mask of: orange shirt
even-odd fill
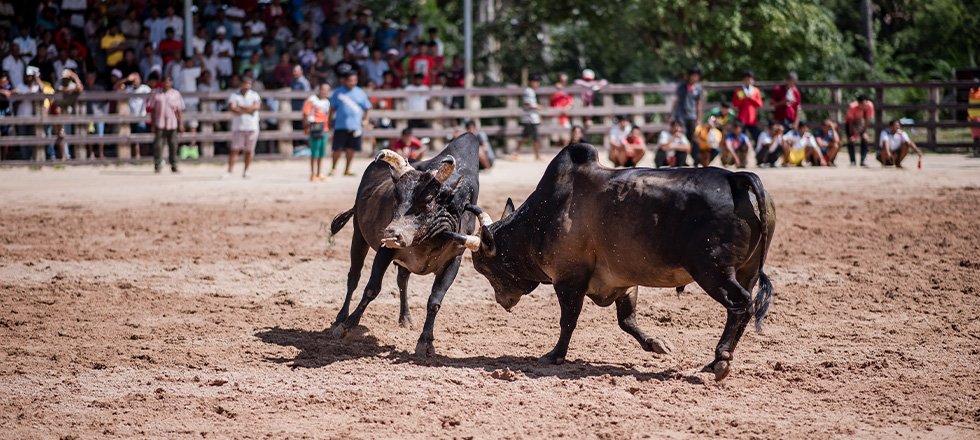
[[[969,104],[980,105],[980,86],[975,88],[971,88],[968,96],[968,100]],[[980,118],[980,108],[969,108],[968,111],[969,118]]]
[[[328,114],[330,106],[329,98],[321,99],[316,95],[312,95],[304,102],[302,110],[303,114],[308,122],[315,123],[322,123],[326,126],[328,119]]]
[[[863,114],[864,119],[869,120],[874,119],[874,105],[868,100],[863,108],[856,101],[849,104],[845,119],[847,121],[855,121],[861,119]]]

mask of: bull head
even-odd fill
[[[378,153],[375,160],[388,163],[391,167],[391,175],[394,185],[394,196],[396,203],[392,221],[384,231],[381,241],[382,247],[399,248],[412,246],[428,238],[450,231],[458,231],[459,219],[463,202],[456,200],[456,194],[464,183],[464,179],[456,179],[451,185],[447,183],[456,170],[456,160],[451,156],[444,157],[437,168],[430,171],[418,171],[405,158],[394,152],[386,149]]]
[[[488,215],[477,207],[466,207],[479,216],[481,223],[480,235],[478,237],[461,235],[454,239],[457,243],[465,243],[473,252],[472,256],[474,265],[478,272],[485,276],[493,288],[496,301],[509,312],[519,302],[522,297],[535,289],[539,283],[526,277],[521,271],[522,261],[514,258],[517,254],[521,254],[520,243],[508,242],[508,218],[513,215],[515,209],[512,200],[508,199],[501,220],[494,224]],[[499,247],[496,236],[502,234]],[[518,249],[515,253],[515,244]]]

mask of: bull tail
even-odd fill
[[[331,237],[337,234],[348,222],[355,212],[353,206],[352,208],[335,216],[332,221],[330,227],[330,235]]]
[[[762,185],[761,179],[754,173],[743,172],[745,173],[736,173],[747,179],[748,186],[756,198],[761,226],[761,239],[760,243],[761,249],[759,267],[759,286],[753,302],[755,330],[761,333],[764,320],[767,314],[773,298],[773,285],[763,269],[770,243],[768,224],[768,204],[767,195]]]

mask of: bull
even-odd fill
[[[553,284],[560,307],[560,334],[556,346],[541,359],[558,365],[563,362],[586,295],[601,307],[615,303],[619,327],[637,340],[645,351],[669,354],[674,346],[664,338],[650,336],[638,327],[636,320],[637,286],[673,287],[680,291],[693,280],[727,309],[727,321],[712,362],[705,367],[719,382],[729,374],[734,350],[753,314],[757,331],[761,329],[773,296],[772,284],[762,269],[775,227],[774,206],[756,174],[719,169],[610,169],[599,165],[596,149],[587,143],[565,147],[551,162],[536,188],[517,211],[508,199],[502,219],[482,229],[479,236],[454,237],[459,242],[479,240],[479,251],[473,253],[474,267],[491,283],[496,301],[508,311],[540,284]],[[750,293],[758,283],[759,289],[754,299]]]
[[[357,191],[354,207],[333,218],[330,230],[335,235],[353,218],[353,236],[350,251],[351,266],[348,274],[346,296],[333,326],[333,336],[341,338],[358,324],[368,304],[378,296],[386,269],[393,263],[397,266],[397,282],[400,299],[399,323],[409,328],[412,324],[407,299],[407,286],[411,274],[436,274],[428,300],[425,323],[416,347],[416,354],[434,355],[433,334],[434,322],[444,296],[457,275],[465,243],[456,243],[455,237],[474,233],[475,215],[464,208],[476,203],[479,194],[478,161],[479,140],[473,135],[467,133],[455,139],[441,152],[431,159],[410,165],[406,159],[391,150],[382,150],[365,171]],[[359,303],[351,314],[349,310],[353,291],[357,288],[365,258],[370,248],[376,251],[369,279]]]

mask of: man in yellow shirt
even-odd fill
[[[120,33],[118,24],[111,24],[106,33],[101,39],[100,46],[105,52],[107,56],[106,60],[107,64],[110,68],[114,67],[122,61],[126,43],[126,39],[124,35]]]

